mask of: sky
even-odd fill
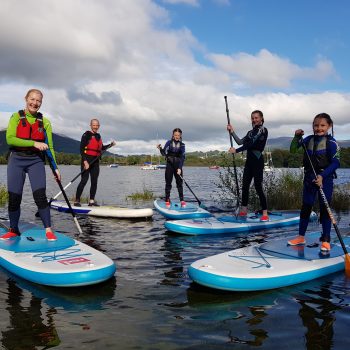
[[[156,144],[163,143],[170,138],[174,128],[182,128],[186,151],[228,150],[230,143],[226,127],[227,122],[224,96],[227,96],[230,118],[238,136],[243,137],[251,127],[250,113],[257,109],[263,111],[270,138],[293,136],[295,130],[301,128],[308,134],[312,133],[312,121],[315,115],[322,112],[330,114],[334,122],[335,139],[350,140],[349,112],[350,108],[350,25],[350,2],[346,0],[321,1],[317,0],[61,0],[37,0],[33,2],[18,0],[2,0],[0,14],[0,129],[6,128],[11,114],[25,107],[24,96],[29,88],[40,88],[44,94],[41,112],[50,119],[54,132],[78,140],[89,127],[90,118],[99,118],[101,125],[100,132],[105,143],[116,140],[117,144],[111,151],[120,154],[156,154]]]

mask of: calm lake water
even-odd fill
[[[45,349],[53,347],[60,349],[176,349],[349,349],[350,303],[350,280],[341,272],[316,280],[291,287],[256,293],[229,293],[204,288],[192,283],[187,274],[187,268],[194,260],[259,241],[268,240],[295,232],[296,227],[281,230],[235,235],[198,237],[176,235],[164,230],[164,218],[155,212],[153,219],[139,221],[78,217],[84,233],[78,239],[102,251],[114,260],[117,266],[115,278],[96,286],[67,289],[45,287],[27,282],[0,269],[0,339],[1,349]],[[115,168],[101,167],[101,172],[97,197],[100,202],[131,206],[137,205],[125,200],[126,196],[146,188],[162,197],[164,186],[164,170],[144,171],[137,167],[123,167]],[[197,196],[206,203],[210,203],[219,171],[203,168],[187,168],[185,170],[185,178]],[[53,227],[74,238],[76,228],[70,215],[52,211]],[[34,215],[36,210],[28,183],[25,188],[22,207],[22,220],[41,223]],[[69,182],[80,170],[75,166],[62,166],[63,184]],[[349,213],[340,213],[337,218],[340,229],[349,229]],[[48,169],[48,196],[54,196],[59,190]],[[348,182],[350,170],[340,170],[337,182]],[[0,183],[6,184],[6,166],[0,166]],[[73,196],[77,184],[75,183],[67,190],[69,197]],[[0,216],[7,219],[7,208],[0,208]],[[318,224],[310,224],[309,230],[319,230]],[[137,204],[143,207],[152,207],[152,202]],[[184,190],[189,198],[189,191]]]

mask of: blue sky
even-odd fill
[[[97,117],[101,120],[101,133],[105,142],[116,138],[117,144],[114,151],[122,154],[155,153],[155,143],[166,141],[174,127],[181,127],[188,150],[228,149],[224,95],[228,96],[231,118],[238,134],[243,137],[250,127],[249,115],[253,109],[263,110],[270,137],[292,136],[295,129],[302,128],[310,134],[312,118],[320,112],[327,112],[334,118],[336,139],[349,139],[350,127],[348,113],[350,107],[349,60],[349,34],[350,2],[343,0],[326,1],[246,0],[77,0],[38,0],[34,3],[17,0],[3,0],[0,16],[0,43],[2,50],[0,65],[0,127],[5,128],[11,112],[23,107],[23,97],[28,89],[34,86],[44,90],[43,112],[50,118],[55,132],[78,139],[88,127],[90,118]]]

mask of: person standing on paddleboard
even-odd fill
[[[252,179],[254,178],[254,185],[259,198],[262,211],[262,215],[259,221],[269,221],[267,210],[267,203],[265,194],[264,194],[262,185],[263,181],[264,160],[263,153],[268,137],[268,130],[263,126],[264,122],[263,112],[256,110],[251,113],[252,130],[249,131],[243,139],[240,139],[234,131],[233,125],[229,124],[227,125],[227,129],[237,144],[242,146],[238,148],[230,147],[229,152],[233,154],[247,151],[247,155],[243,174],[242,197],[241,209],[238,215],[245,218],[247,215],[247,209],[249,198],[249,190]]]
[[[333,136],[333,122],[330,116],[324,112],[316,115],[313,121],[313,135],[310,135],[303,139],[304,131],[300,129],[295,130],[295,135],[291,143],[290,150],[291,153],[296,153],[298,149],[304,145],[308,154],[304,153],[303,165],[304,167],[303,193],[303,201],[300,214],[299,231],[299,236],[293,239],[288,241],[288,245],[302,245],[306,244],[305,235],[308,225],[310,216],[319,188],[321,187],[328,202],[331,202],[333,191],[333,179],[336,178],[336,170],[340,165],[340,150],[336,141]],[[326,253],[330,251],[330,232],[332,223],[325,205],[319,194],[320,218],[323,233],[320,238],[321,245],[320,250]],[[330,136],[329,132],[330,128],[332,132]],[[314,172],[316,172],[317,178]]]
[[[6,240],[20,236],[20,233],[18,225],[21,211],[20,207],[21,203],[24,183],[28,173],[34,200],[38,208],[38,212],[46,231],[46,238],[50,241],[54,241],[57,239],[51,228],[51,221],[50,210],[46,194],[46,186],[45,155],[50,158],[50,164],[52,164],[56,179],[60,181],[61,177],[56,164],[55,156],[52,139],[52,130],[50,121],[39,112],[42,103],[43,95],[41,91],[37,89],[30,89],[25,96],[26,108],[15,113],[11,116],[6,133],[6,140],[10,148],[8,159],[7,176],[7,183],[9,198],[8,209],[10,225],[10,230],[0,237],[0,239]]]
[[[97,184],[100,170],[99,163],[99,158],[96,162],[95,159],[100,157],[102,151],[116,144],[114,140],[108,145],[103,145],[101,136],[98,132],[100,124],[98,119],[92,119],[90,122],[90,126],[91,130],[85,132],[82,136],[80,144],[81,162],[81,180],[77,187],[75,200],[74,205],[80,207],[80,199],[85,186],[90,176],[91,183],[90,192],[89,202],[88,206],[99,206],[95,201],[95,197],[97,190]]]
[[[177,187],[180,201],[181,203],[181,207],[186,207],[186,202],[184,201],[183,188],[183,170],[182,170],[185,159],[185,145],[182,141],[182,130],[179,128],[174,128],[172,135],[172,139],[166,142],[163,149],[159,143],[157,147],[162,155],[166,157],[167,160],[165,172],[165,197],[166,207],[170,207],[171,204],[170,199],[170,195],[172,187],[172,182],[174,176],[175,178]]]

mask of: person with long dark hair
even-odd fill
[[[330,116],[326,113],[320,113],[314,117],[313,124],[313,134],[308,136],[303,139],[304,132],[301,128],[296,130],[290,148],[291,153],[296,153],[299,148],[304,144],[308,154],[304,154],[303,164],[304,168],[303,193],[303,201],[300,214],[299,231],[299,235],[295,238],[288,241],[288,245],[302,245],[306,244],[305,235],[308,226],[310,215],[320,186],[321,187],[329,204],[331,202],[333,191],[333,181],[336,176],[336,170],[340,165],[340,150],[336,141],[333,136],[333,122]],[[330,232],[332,223],[323,200],[319,194],[320,218],[322,226],[322,233],[320,238],[321,246],[321,251],[326,253],[331,250],[330,241]],[[315,178],[314,169],[318,177]],[[331,129],[331,134],[328,133]],[[310,164],[311,159],[312,165]]]
[[[165,198],[166,206],[169,207],[171,206],[170,197],[173,177],[175,177],[177,187],[180,201],[181,203],[181,207],[186,207],[186,202],[184,201],[183,186],[183,182],[182,178],[183,174],[183,166],[185,159],[185,145],[182,141],[182,130],[179,128],[175,128],[172,133],[172,138],[165,143],[164,147],[163,149],[159,143],[157,147],[160,151],[162,155],[166,157],[165,182]]]
[[[264,160],[263,153],[268,136],[268,130],[263,126],[264,122],[263,114],[260,110],[256,110],[251,113],[251,118],[252,128],[243,139],[240,139],[235,132],[233,126],[230,124],[227,125],[227,129],[235,141],[240,147],[236,148],[232,147],[228,151],[233,154],[247,151],[247,155],[243,173],[242,194],[241,208],[239,214],[242,218],[247,216],[249,196],[249,190],[251,182],[254,178],[254,185],[259,198],[262,211],[261,221],[268,221],[269,219],[267,211],[267,201],[262,186],[263,180]]]

